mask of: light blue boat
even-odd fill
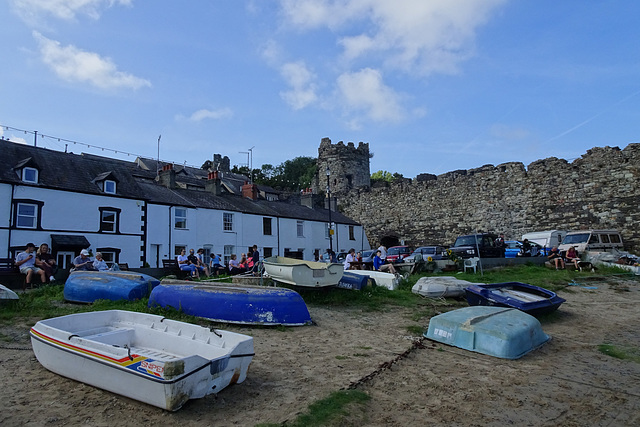
[[[543,332],[540,322],[534,317],[519,310],[511,308],[484,306],[473,306],[451,311],[435,316],[430,320],[428,329],[423,336],[432,340],[464,349],[496,357],[508,359],[516,359],[539,347],[551,338]]]

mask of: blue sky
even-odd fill
[[[217,152],[229,156],[232,164],[245,165],[251,148],[253,166],[276,165],[298,156],[316,156],[320,140],[368,142],[373,156],[370,169],[402,173],[406,177],[520,160],[526,165],[547,156],[573,160],[595,146],[620,146],[639,141],[640,105],[640,1],[529,0],[281,0],[193,0],[186,2],[159,0],[9,0],[0,3],[0,99],[0,132],[4,138],[33,144],[33,136],[13,128],[34,131],[57,138],[38,138],[38,145],[64,151],[65,140],[121,151],[118,154],[67,142],[70,150],[126,158],[122,151],[156,158],[159,134],[161,159],[198,166]]]

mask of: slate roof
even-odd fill
[[[188,187],[171,189],[156,182],[155,160],[152,170],[136,161],[132,162],[86,154],[74,154],[0,140],[0,182],[12,184],[40,186],[39,187],[112,197],[122,197],[138,199],[158,204],[231,211],[266,216],[318,221],[328,221],[329,210],[325,209],[311,209],[300,204],[281,201],[253,200],[234,194],[215,195],[204,190],[208,171],[199,169],[179,166],[175,167],[177,182]],[[28,164],[39,169],[38,183],[34,184],[22,182],[17,169]],[[107,177],[117,181],[117,195],[104,194],[97,182]],[[332,211],[331,216],[332,221],[349,225],[360,225],[341,213]],[[230,173],[225,173],[224,181],[226,185]]]

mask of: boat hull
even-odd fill
[[[149,298],[149,307],[157,306],[174,308],[187,314],[219,322],[245,324],[299,326],[312,323],[308,309],[301,296],[293,290],[284,288],[243,285],[236,285],[228,286],[176,281],[163,281],[162,284],[153,289]]]
[[[344,270],[343,264],[333,263],[326,263],[307,261],[284,257],[275,256],[263,259],[263,265],[267,275],[276,281],[296,286],[309,287],[319,287],[334,286],[338,284],[342,277]]]
[[[34,352],[39,362],[49,370],[63,376],[171,411],[177,410],[188,400],[219,392],[228,385],[244,381],[253,355],[253,339],[245,335],[224,331],[213,331],[196,325],[164,319],[160,316],[116,310],[76,314],[40,321],[31,330],[31,339]]]
[[[474,284],[465,288],[466,298],[469,304],[473,306],[486,306],[509,307],[517,309],[534,316],[544,315],[555,311],[566,300],[558,296],[553,292],[537,286],[516,282],[506,282],[508,283],[486,284]]]
[[[337,286],[338,288],[354,290],[362,290],[366,288],[368,284],[369,277],[367,276],[354,274],[349,271],[345,271],[342,277]]]
[[[71,302],[88,303],[92,303],[97,300],[101,299],[110,300],[127,300],[131,301],[147,297],[153,288],[159,284],[159,280],[147,275],[141,273],[118,271],[119,272],[103,271],[72,271],[64,284],[64,299]]]
[[[450,276],[435,276],[431,277],[421,277],[412,288],[412,293],[431,298],[442,298],[451,297],[455,298],[464,296],[466,287],[474,284],[473,283],[455,278]]]
[[[476,306],[455,310],[432,317],[427,330],[424,335],[428,339],[467,350],[505,359],[517,359],[537,348],[549,340],[549,336],[543,332],[540,323],[536,318],[521,311],[512,308]]]
[[[350,273],[356,274],[362,276],[366,276],[372,279],[378,287],[379,286],[384,287],[390,290],[394,290],[398,289],[399,285],[399,277],[393,274],[378,271],[364,270],[349,270]]]

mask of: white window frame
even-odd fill
[[[116,258],[116,252],[110,251],[101,251],[102,256],[108,267],[110,268],[114,265]]]
[[[34,183],[38,183],[39,173],[38,169],[30,167],[24,167],[22,170],[21,179],[23,182]],[[29,174],[33,174],[33,179],[28,179],[30,178]]]
[[[297,228],[297,237],[302,238],[304,238],[304,221],[301,220],[297,220],[296,224]]]
[[[183,230],[188,228],[187,225],[187,214],[188,216],[187,208],[176,207],[174,210],[174,228]],[[183,224],[180,227],[179,224]]]
[[[117,185],[115,181],[111,180],[104,180],[103,187],[103,189],[104,193],[111,194],[116,194]]]
[[[118,212],[110,210],[101,210],[100,227],[100,231],[107,233],[116,233],[117,227]],[[105,214],[113,215],[113,221],[105,220]],[[111,224],[113,226],[109,227],[104,226]]]
[[[223,212],[223,231],[226,232],[233,232],[233,221],[234,217],[233,213],[225,212]]]
[[[38,222],[38,205],[29,203],[17,203],[16,206],[16,225],[15,223],[16,228],[23,228],[36,229]],[[34,211],[32,215],[27,215],[21,212],[21,207],[32,207]],[[21,218],[28,218],[32,219],[32,225],[29,226],[21,224]]]

